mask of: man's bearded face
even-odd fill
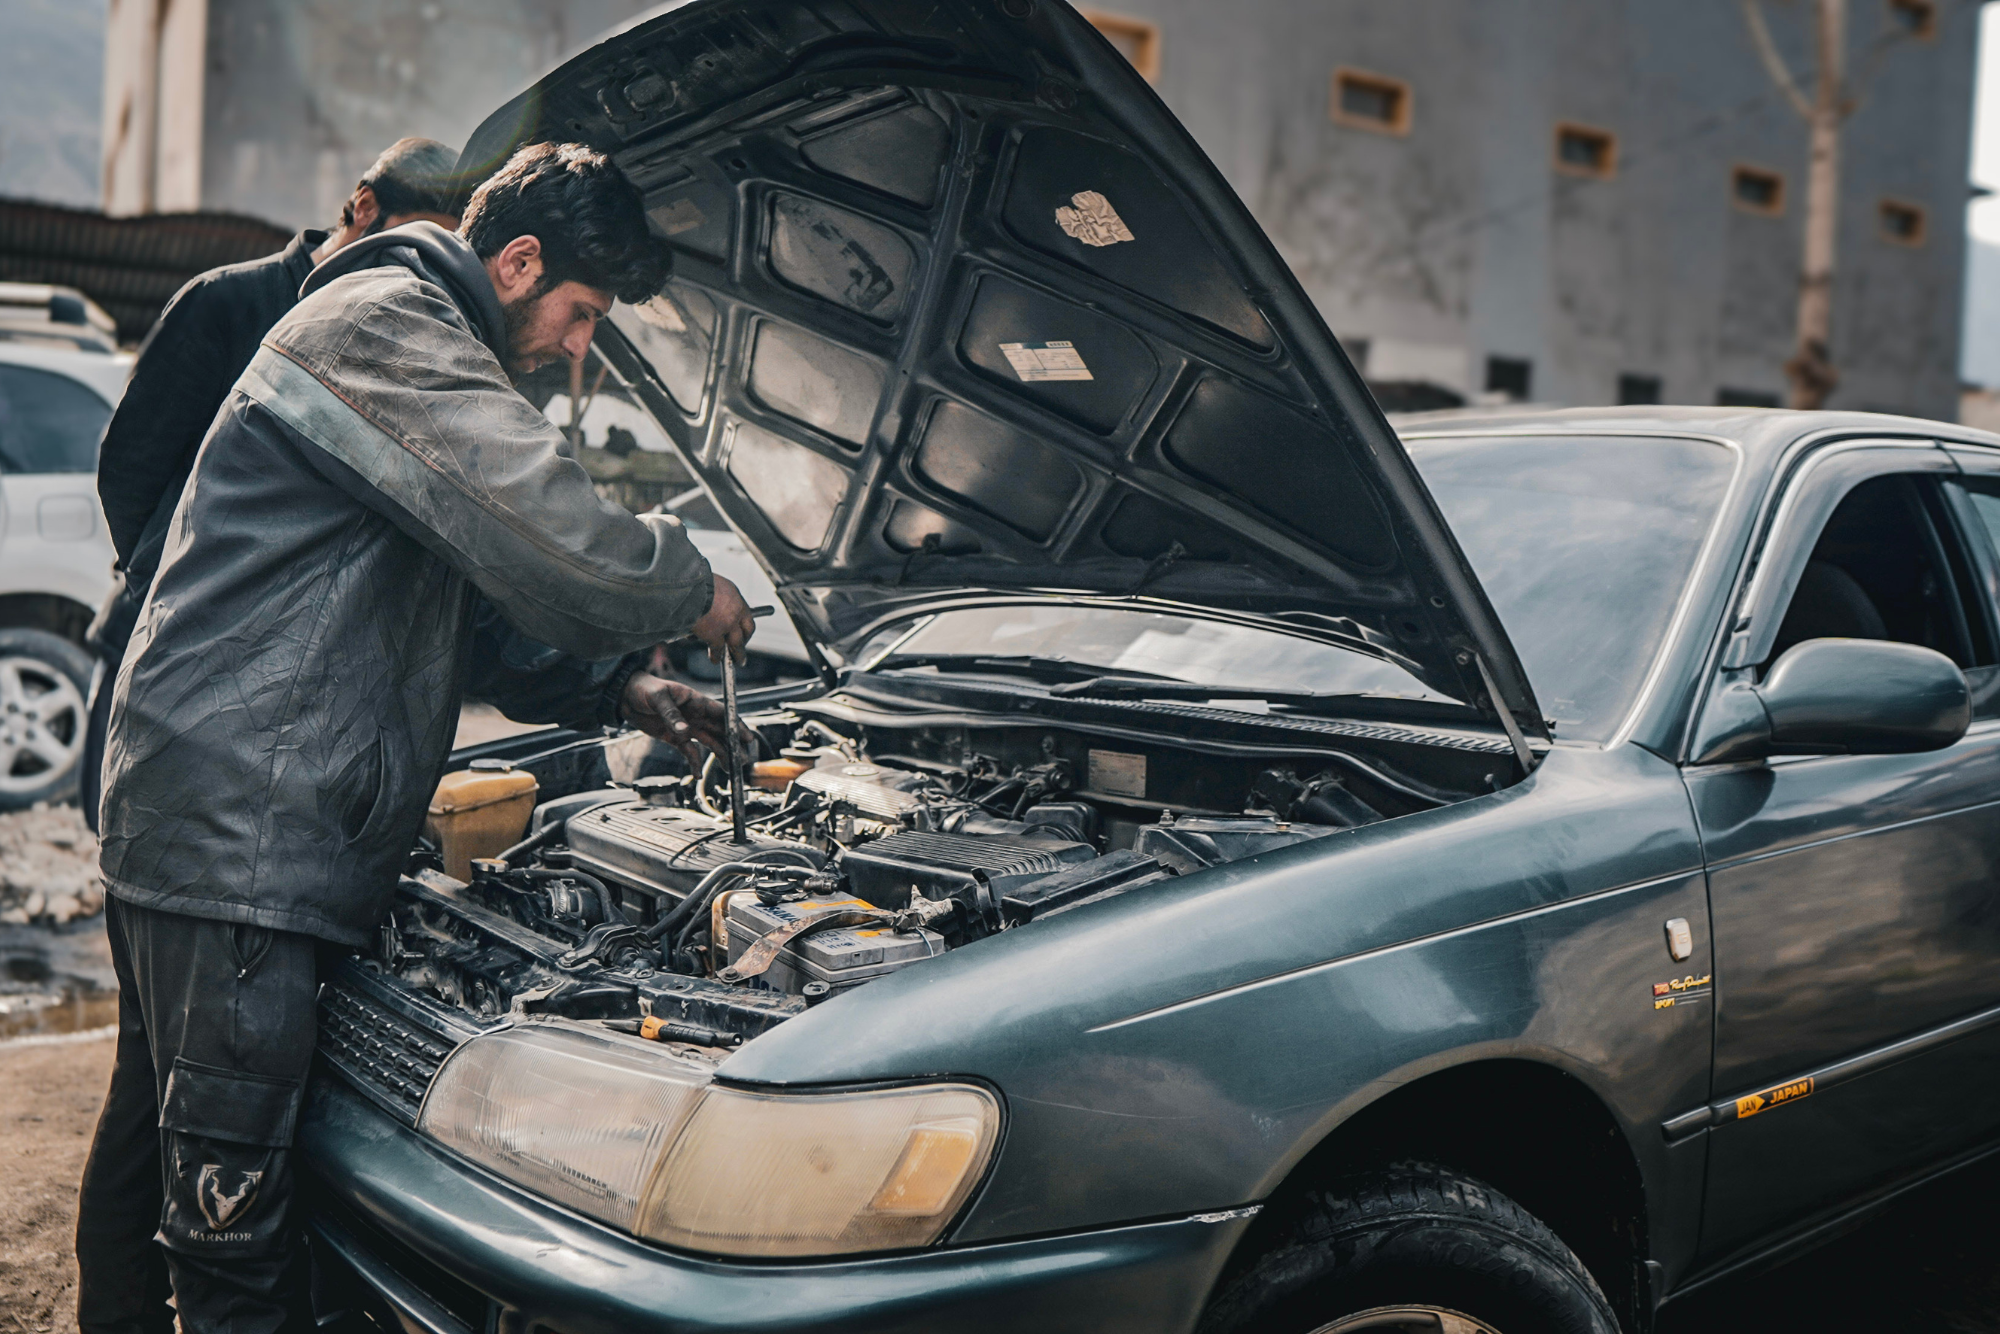
[[[546,364],[562,360],[581,360],[589,348],[596,324],[610,310],[611,296],[571,279],[546,290],[540,281],[526,294],[502,305],[508,349],[507,369],[517,380]]]

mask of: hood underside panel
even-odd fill
[[[580,55],[487,121],[467,150],[467,163],[496,162],[520,142],[576,138],[607,151],[644,191],[653,226],[676,247],[676,279],[644,308],[619,307],[599,344],[639,391],[728,517],[768,566],[793,611],[826,642],[838,643],[952,590],[1043,591],[1221,608],[1389,658],[1443,693],[1486,708],[1480,659],[1524,728],[1541,731],[1529,689],[1487,603],[1399,443],[1268,240],[1150,88],[1074,10],[1048,0],[804,3],[703,0]]]

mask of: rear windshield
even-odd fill
[[[95,471],[98,442],[113,411],[105,400],[79,382],[61,374],[17,365],[0,364],[0,474],[87,473]]]
[[[1602,741],[1612,734],[1631,706],[1658,652],[1733,474],[1736,454],[1723,445],[1684,439],[1603,437],[1413,439],[1406,443],[1518,652],[1544,714],[1555,720],[1557,738]]]

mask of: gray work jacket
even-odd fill
[[[453,738],[478,592],[522,633],[584,658],[611,659],[684,634],[708,609],[714,587],[708,565],[672,518],[632,515],[600,499],[580,466],[560,453],[561,433],[513,388],[503,368],[504,316],[482,265],[459,237],[421,222],[355,243],[316,269],[298,306],[272,329],[211,427],[173,520],[162,562],[118,677],[106,756],[101,865],[109,892],[135,904],[364,944],[384,912]]]

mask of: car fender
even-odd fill
[[[1652,986],[1707,971],[1707,936],[1700,856],[1685,795],[1673,767],[1630,745],[1612,750],[1557,748],[1530,779],[1505,791],[1228,864],[1011,931],[838,997],[750,1043],[721,1068],[728,1079],[791,1086],[962,1073],[990,1080],[1007,1096],[1008,1139],[957,1240],[988,1239],[1225,1207],[1261,1199],[1333,1128],[1383,1094],[1431,1070],[1497,1055],[1547,1061],[1587,1077],[1629,1132],[1697,1103],[1706,1093],[1710,1019],[1696,1001],[1656,1010]],[[1661,925],[1672,916],[1689,918],[1701,947],[1683,964],[1669,958]]]

